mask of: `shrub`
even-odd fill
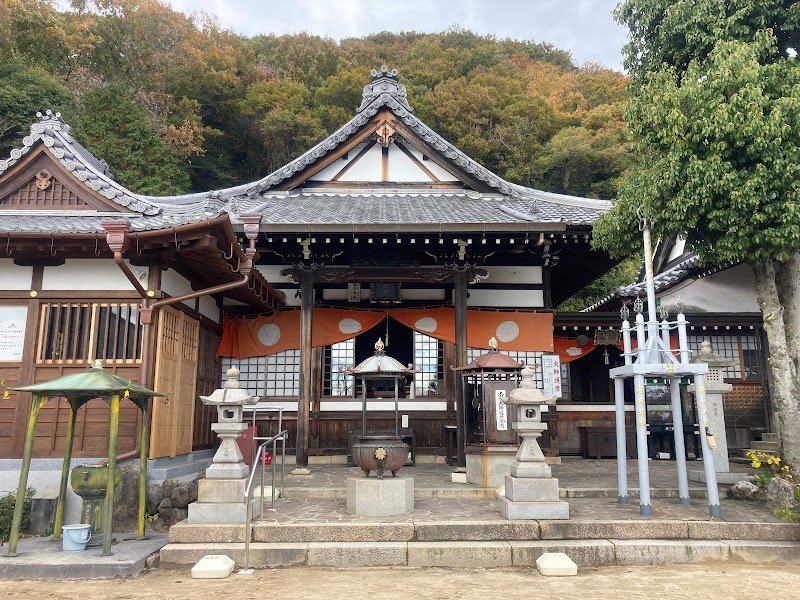
[[[12,527],[14,511],[16,500],[16,495],[12,492],[0,499],[0,544],[9,539]],[[27,487],[23,505],[22,518],[20,528],[20,532],[24,531],[29,527],[31,518],[31,497],[35,491],[33,487]]]
[[[755,476],[755,485],[762,489],[766,489],[773,478],[777,476],[782,477],[791,481],[791,469],[787,464],[781,465],[781,457],[765,452],[751,450],[746,453],[747,457],[751,459],[751,466],[758,471]]]

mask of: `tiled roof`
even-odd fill
[[[691,254],[685,259],[668,269],[655,275],[653,279],[655,291],[657,293],[664,291],[686,279],[692,269],[700,263],[700,257],[696,254]],[[598,309],[612,300],[618,298],[625,298],[644,297],[647,293],[647,286],[645,281],[640,281],[624,286],[618,287],[613,290],[603,299],[584,309],[582,312],[591,312]]]
[[[527,206],[502,195],[463,191],[354,190],[339,189],[335,190],[304,189],[278,194],[266,194],[256,202],[250,199],[236,202],[237,212],[262,212],[265,223],[281,224],[344,225],[358,224],[367,225],[484,224],[518,223],[523,224],[533,221],[539,223],[554,223],[589,224],[596,215],[592,211],[578,207],[562,207],[541,201],[534,216],[527,212]]]

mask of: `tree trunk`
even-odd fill
[[[776,263],[776,285],[779,298],[784,310],[784,319],[787,341],[787,350],[794,367],[793,376],[797,386],[800,373],[800,254],[796,253],[785,262]]]
[[[794,366],[788,350],[786,325],[784,321],[784,310],[779,298],[776,277],[776,263],[769,262],[751,265],[755,274],[757,299],[762,312],[764,329],[769,345],[769,354],[768,361],[772,374],[773,383],[770,396],[774,407],[783,456],[788,463],[795,467],[800,466],[800,409],[797,398],[797,382],[793,376]],[[782,289],[791,289],[791,286],[782,285]]]

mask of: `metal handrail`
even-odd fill
[[[245,533],[245,547],[244,568],[249,570],[249,560],[250,540],[252,536],[252,490],[256,471],[260,465],[261,476],[260,510],[259,517],[263,519],[264,509],[264,489],[265,477],[264,460],[265,449],[268,444],[272,443],[272,493],[271,510],[275,509],[275,490],[277,441],[280,440],[282,453],[281,462],[280,492],[283,497],[283,492],[285,472],[285,442],[289,430],[284,430],[273,436],[268,438],[260,444],[252,465],[251,471],[247,481],[244,496],[246,514]]]

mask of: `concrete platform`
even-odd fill
[[[48,537],[21,539],[17,548],[18,557],[6,557],[7,546],[0,548],[0,579],[100,579],[120,577],[135,577],[145,569],[148,557],[156,553],[168,543],[167,534],[150,534],[149,539],[139,540],[132,534],[115,534],[117,543],[112,546],[112,556],[101,557],[102,548],[92,548],[78,552],[63,552],[61,539],[55,541]]]

